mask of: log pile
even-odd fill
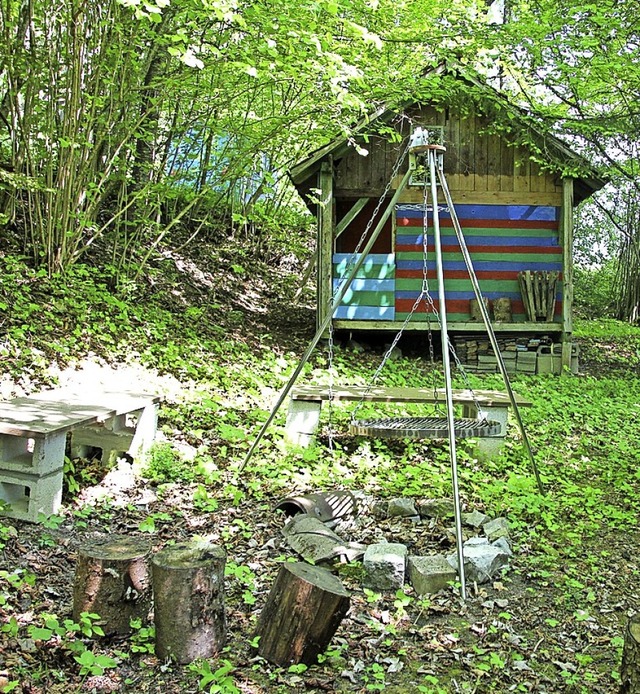
[[[536,369],[538,348],[542,345],[550,345],[552,341],[548,336],[540,337],[523,337],[515,337],[501,338],[497,340],[500,351],[508,373],[535,373]],[[498,372],[498,362],[490,342],[488,338],[468,337],[454,337],[454,347],[457,355],[465,370],[469,372],[488,373]]]

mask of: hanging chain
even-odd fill
[[[408,324],[423,300],[427,314],[428,333],[430,358],[433,366],[435,359],[430,314],[433,313],[438,324],[442,328],[441,317],[430,293],[428,278],[428,209],[430,174],[425,180],[423,192],[423,203],[424,207],[423,220],[423,251],[422,282],[421,291],[391,344],[385,353],[381,362],[351,414],[351,423],[355,422],[357,415],[379,378]],[[467,373],[462,364],[448,334],[447,336],[447,346],[467,389],[471,394],[472,400],[477,412],[482,411],[479,402],[469,381]],[[433,381],[435,404],[437,410],[441,405],[438,398],[438,393],[434,369],[434,377]],[[438,203],[436,199],[432,203],[434,207],[434,214],[438,214],[435,208]],[[436,163],[440,166],[442,154],[437,154],[440,161]],[[435,152],[429,152],[429,156],[436,156]],[[485,417],[480,421],[487,421]]]
[[[350,258],[344,273],[344,279],[338,283],[331,298],[330,307],[332,307],[336,297],[341,290],[353,267],[378,214],[404,161],[409,150],[410,139],[400,154],[383,191]],[[328,346],[329,375],[328,394],[328,442],[329,450],[333,451],[334,443],[333,420],[332,422],[334,393],[333,367],[335,343],[334,338],[333,317],[329,323]]]
[[[384,355],[381,362],[374,373],[372,378],[367,385],[361,397],[351,415],[351,423],[355,422],[357,415],[374,386],[376,385],[380,375],[394,351],[412,317],[424,299],[427,307],[427,317],[429,313],[428,300],[435,311],[435,307],[429,293],[428,279],[426,218],[427,202],[427,197],[425,197],[424,205],[423,226],[423,264],[422,273],[423,273],[421,290],[411,309]],[[434,359],[432,339],[431,342],[431,352],[433,361]],[[428,181],[425,179],[425,196],[427,195],[426,188]],[[431,332],[429,323],[429,333]]]

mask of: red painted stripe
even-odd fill
[[[562,248],[554,246],[513,246],[507,245],[497,246],[481,246],[467,245],[469,253],[498,253],[502,254],[519,253],[527,253],[537,255],[553,255],[562,253]],[[423,246],[419,244],[397,244],[396,249],[397,252],[423,252]],[[442,245],[442,253],[461,253],[460,245]],[[435,252],[435,245],[427,245],[427,252]]]
[[[495,280],[517,280],[519,271],[476,271],[475,273],[478,279]],[[397,268],[395,272],[396,279],[422,279],[422,269],[403,269]],[[445,279],[469,279],[469,273],[465,270],[445,270],[444,275]],[[431,270],[428,274],[428,279],[435,279],[435,273]],[[561,273],[559,279],[563,279]]]
[[[460,219],[459,221],[462,228],[502,228],[525,229],[558,229],[558,221],[524,220],[507,220],[485,219]],[[424,222],[422,218],[415,218],[397,217],[397,226],[402,227],[423,227]],[[440,218],[440,227],[452,228],[453,224],[452,220],[447,218]]]
[[[458,313],[469,314],[469,300],[449,300],[446,302],[448,313]],[[396,312],[407,313],[411,311],[415,301],[412,299],[396,299],[395,306]],[[524,304],[520,301],[512,301],[511,304],[513,314],[525,314]],[[420,305],[416,310],[417,313],[427,313],[426,305],[422,301]],[[561,302],[557,300],[555,308],[555,315],[560,315],[562,308]],[[439,311],[439,300],[434,298],[434,304]]]

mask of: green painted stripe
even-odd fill
[[[519,284],[517,280],[478,280],[483,291],[488,292],[519,292]],[[472,291],[473,287],[471,281],[466,279],[445,279],[445,287],[451,291]],[[397,290],[420,290],[422,287],[422,280],[418,278],[414,279],[408,278],[398,278],[395,283]],[[437,294],[437,283],[435,278],[429,280],[429,289],[431,293]]]
[[[378,292],[374,291],[347,291],[347,292],[341,303],[342,305],[371,306],[369,307],[388,306],[395,306],[395,293],[391,291]]]
[[[528,253],[524,254],[520,253],[473,253],[473,261],[493,261],[497,263],[501,261],[510,262],[531,262],[535,257],[535,262],[547,262],[555,265],[561,261],[562,256],[558,254],[545,254],[536,249],[536,252]],[[397,252],[397,261],[408,260],[422,260],[423,254],[419,252]],[[462,253],[442,253],[443,261],[459,261],[462,257]]]

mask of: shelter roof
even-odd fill
[[[558,137],[532,124],[532,120],[524,110],[510,102],[506,94],[490,85],[478,75],[470,75],[465,71],[446,69],[441,66],[433,71],[453,76],[469,87],[486,93],[486,99],[499,103],[504,112],[510,114],[509,125],[516,130],[526,130],[535,142],[546,155],[551,166],[563,172],[569,168],[579,172],[574,175],[574,194],[576,205],[602,188],[608,182],[587,159],[573,149]],[[340,135],[319,148],[295,165],[288,173],[292,181],[297,188],[307,188],[309,179],[317,173],[323,161],[330,157],[340,159],[353,148],[352,139]],[[362,118],[353,129],[353,140],[363,136],[377,123],[381,124],[389,122],[403,110],[419,102],[405,102],[400,109],[393,109],[386,106],[381,107]],[[426,95],[420,102],[429,103]]]

